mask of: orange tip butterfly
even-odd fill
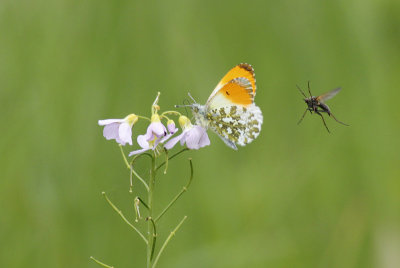
[[[230,70],[220,81],[209,97],[205,105],[201,105],[197,103],[190,104],[196,123],[206,129],[210,129],[216,133],[226,144],[233,149],[237,150],[237,145],[244,146],[253,141],[260,133],[263,120],[262,112],[259,107],[255,105],[254,100],[256,93],[256,83],[254,69],[250,64],[245,63],[241,63]]]

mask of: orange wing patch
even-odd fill
[[[248,79],[241,77],[232,80],[227,83],[221,88],[217,94],[221,94],[227,99],[231,102],[240,105],[245,106],[249,105],[253,103],[254,99],[253,89],[251,83]]]
[[[250,82],[252,87],[253,95],[255,95],[256,89],[256,84],[255,75],[253,67],[249,64],[245,63],[241,63],[230,70],[221,80],[218,84],[217,87],[218,88],[223,86],[231,81],[236,78],[241,77],[247,78]]]

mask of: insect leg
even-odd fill
[[[334,120],[341,124],[345,125],[346,126],[350,126],[347,124],[342,122],[337,119],[336,118],[331,112],[330,115],[333,119],[334,117]]]
[[[301,118],[298,122],[297,124],[300,124],[302,121],[306,114],[309,109],[308,107],[303,114]]]
[[[329,134],[331,132],[329,130],[324,119],[323,115],[318,112],[315,112],[319,115],[320,115],[324,125],[326,128]]]

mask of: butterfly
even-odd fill
[[[206,129],[210,129],[214,132],[232,149],[237,150],[237,145],[244,146],[256,139],[260,133],[263,120],[262,112],[259,107],[255,105],[254,100],[256,93],[256,83],[254,69],[250,64],[245,63],[241,63],[232,68],[221,80],[213,91],[204,105],[199,104],[194,101],[195,103],[188,105],[192,110],[196,123]]]
[[[334,97],[341,89],[342,88],[337,88],[330,91],[321,95],[316,97],[312,95],[310,88],[310,83],[308,80],[308,91],[311,97],[307,97],[304,92],[300,89],[300,87],[296,85],[296,86],[301,93],[305,98],[304,100],[307,105],[308,106],[303,115],[299,121],[298,124],[300,124],[308,111],[312,114],[314,112],[319,115],[320,115],[324,125],[329,133],[330,133],[323,116],[321,113],[326,113],[336,121],[341,124],[348,126],[350,126],[338,120],[332,113],[330,109],[324,102]]]

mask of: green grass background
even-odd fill
[[[174,1],[40,0],[1,0],[0,8],[0,267],[100,267],[88,259],[91,255],[118,267],[145,267],[145,249],[141,240],[104,201],[100,193],[104,190],[132,221],[133,217],[132,197],[128,192],[128,175],[115,142],[104,140],[97,119],[121,118],[131,112],[147,116],[157,91],[161,91],[160,108],[167,111],[186,99],[188,91],[203,104],[219,80],[232,66],[246,61],[255,67],[258,88],[256,102],[265,115],[262,133],[253,143],[236,151],[231,150],[214,134],[210,133],[211,145],[198,151],[191,151],[170,163],[168,175],[158,177],[156,188],[156,210],[160,209],[186,182],[189,171],[187,157],[193,157],[195,176],[191,188],[161,222],[159,242],[163,240],[185,214],[189,217],[166,249],[158,267],[400,267],[400,112],[398,103],[400,94],[400,2],[395,0],[283,1]],[[308,115],[300,126],[295,125],[306,107],[295,85],[305,88],[309,79],[315,96],[341,85],[342,91],[328,103],[338,119],[350,124],[347,128],[327,118],[332,134],[328,134],[318,117]],[[134,130],[135,134],[143,133],[146,126],[142,121]],[[147,162],[138,163],[138,171],[145,175]]]

